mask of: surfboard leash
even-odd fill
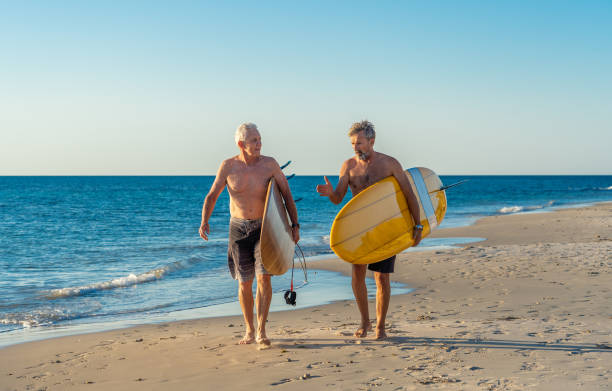
[[[304,273],[304,282],[307,283],[308,283],[307,274],[307,267],[304,254],[299,244],[296,244],[297,247],[300,252],[301,256],[301,258],[298,258],[300,262],[301,267]]]
[[[294,283],[293,285],[294,277],[295,261],[295,257],[293,258],[290,287],[291,290],[285,291],[284,297],[287,304],[295,306],[296,304],[297,293],[294,291],[304,286],[308,283],[307,276],[307,268],[304,254],[300,246],[296,242],[296,246],[301,254],[301,259],[298,254],[298,260],[302,269],[304,273],[304,277],[305,279],[303,284],[298,287],[294,289]]]

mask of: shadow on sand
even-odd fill
[[[367,338],[359,340],[361,345],[382,347],[391,345],[406,350],[424,346],[437,347],[450,351],[463,348],[478,349],[503,349],[533,351],[555,351],[570,352],[577,354],[596,352],[612,353],[612,346],[603,343],[599,344],[571,344],[515,340],[481,339],[441,338],[413,337],[402,337],[394,336],[382,341]],[[327,339],[274,339],[274,345],[283,348],[294,348],[317,349],[345,346],[355,344],[357,339],[349,337],[342,339],[335,338]]]

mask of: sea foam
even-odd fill
[[[554,204],[554,201],[549,201],[548,203],[544,205],[526,206],[514,206],[504,207],[500,208],[497,212],[502,214],[506,214],[515,213],[526,211],[532,211],[545,208],[550,207]]]
[[[60,309],[54,308],[42,308],[44,309],[35,310],[29,313],[15,313],[5,314],[6,317],[0,319],[0,325],[11,326],[17,326],[20,328],[29,328],[51,324],[63,320],[70,319],[70,316]]]
[[[113,279],[109,281],[99,282],[81,286],[56,289],[51,290],[45,297],[53,299],[84,295],[98,291],[116,289],[159,280],[172,271],[184,268],[186,266],[181,262],[174,262],[174,263],[155,269],[146,272],[141,274],[130,274],[126,276]]]

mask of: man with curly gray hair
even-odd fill
[[[205,199],[202,211],[202,219],[199,233],[204,240],[208,240],[210,229],[209,221],[216,202],[223,189],[227,187],[230,198],[230,222],[228,250],[228,264],[232,278],[239,280],[239,299],[246,326],[245,334],[239,343],[248,344],[255,342],[266,345],[270,344],[265,328],[272,295],[271,276],[265,269],[261,261],[260,242],[261,226],[269,180],[274,178],[284,199],[292,224],[293,240],[297,243],[299,239],[299,228],[297,210],[286,178],[276,160],[260,154],[262,145],[261,137],[256,125],[250,122],[241,124],[235,132],[235,140],[240,153],[223,161],[220,166],[211,188]],[[256,303],[258,327],[254,328],[252,283],[255,275],[257,279]]]
[[[414,221],[421,221],[418,202],[413,192],[408,179],[400,163],[395,158],[373,150],[376,134],[374,126],[371,122],[365,120],[353,124],[348,133],[354,152],[355,156],[345,161],[341,168],[339,180],[335,190],[329,180],[324,176],[325,184],[317,186],[317,192],[322,196],[326,196],[335,204],[340,203],[350,187],[353,197],[371,185],[388,176],[394,176],[398,183],[407,201],[409,209]],[[357,264],[352,264],[352,286],[361,317],[361,323],[354,335],[359,338],[366,337],[368,332],[371,328],[365,279],[367,269],[373,270],[377,287],[376,304],[377,321],[376,332],[376,339],[382,340],[386,338],[385,323],[391,293],[389,274],[394,271],[395,255],[388,259],[367,265]],[[416,225],[414,231],[415,246],[420,242],[422,226]]]

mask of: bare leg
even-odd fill
[[[369,318],[369,314],[367,294],[367,289],[365,281],[366,271],[366,265],[356,265],[354,264],[352,268],[352,287],[353,291],[361,317],[361,325],[355,333],[355,337],[362,338],[367,336],[367,331],[371,329],[371,324]]]
[[[255,331],[253,321],[253,302],[252,285],[253,281],[239,282],[239,299],[244,318],[245,319],[246,329],[244,337],[239,342],[239,344],[249,344],[254,342],[254,337]]]
[[[261,344],[270,345],[270,342],[266,335],[265,328],[270,306],[272,294],[271,279],[271,275],[267,274],[257,275],[257,291],[256,295],[257,313],[258,324],[256,341]]]
[[[374,272],[377,287],[376,304],[377,321],[376,336],[376,340],[382,340],[387,338],[385,330],[385,322],[390,300],[390,291],[391,293],[389,274],[386,273]]]

